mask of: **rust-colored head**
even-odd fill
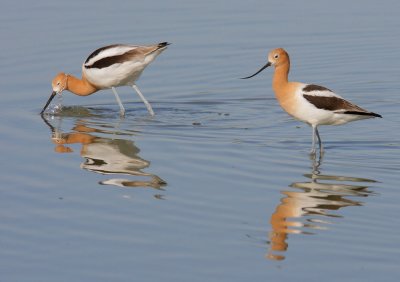
[[[53,78],[52,83],[52,87],[54,93],[55,91],[58,95],[59,94],[64,90],[67,90],[68,88],[68,75],[62,72],[60,72]]]
[[[242,78],[243,79],[247,79],[255,76],[261,72],[265,69],[270,66],[275,66],[275,68],[285,64],[289,63],[289,56],[287,52],[282,48],[277,48],[275,49],[274,49],[268,53],[267,63],[258,71],[254,74],[250,76]]]
[[[278,67],[281,65],[283,65],[289,62],[289,56],[287,52],[282,48],[278,48],[271,50],[268,55],[268,62],[273,66]]]
[[[64,90],[68,89],[68,75],[62,72],[61,72],[54,77],[52,81],[52,88],[53,90],[48,100],[43,108],[41,112],[42,115],[46,109],[51,102],[57,94],[59,94]]]

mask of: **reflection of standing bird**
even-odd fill
[[[312,126],[313,131],[312,142],[312,149],[311,153],[315,154],[315,143],[317,137],[320,149],[322,153],[322,144],[317,127],[320,125],[338,125],[357,120],[377,117],[381,117],[381,115],[368,111],[360,107],[345,100],[345,99],[326,88],[318,85],[295,82],[289,82],[288,77],[290,66],[289,54],[283,48],[278,48],[271,51],[268,55],[268,62],[259,71],[252,75],[244,78],[245,79],[253,77],[269,66],[274,66],[275,70],[273,78],[273,89],[277,99],[284,110],[293,117]]]
[[[82,79],[80,79],[68,74],[62,73],[57,74],[52,83],[53,92],[48,100],[41,113],[44,112],[56,94],[60,93],[64,90],[68,90],[76,95],[83,96],[91,95],[99,90],[111,88],[114,93],[122,115],[126,112],[115,88],[119,86],[129,86],[133,87],[144,103],[149,111],[150,115],[154,115],[154,111],[135,83],[147,65],[151,63],[160,53],[166,49],[169,43],[163,42],[158,44],[146,46],[126,45],[117,44],[100,48],[93,52],[86,60],[82,66]]]
[[[313,169],[311,173],[303,175],[310,180],[303,182],[295,182],[289,185],[297,190],[281,190],[282,197],[270,219],[270,223],[272,229],[269,235],[270,245],[267,257],[273,260],[283,260],[288,247],[288,234],[314,234],[318,230],[327,230],[329,225],[335,222],[329,219],[336,218],[342,218],[345,216],[334,212],[344,208],[354,206],[363,206],[364,202],[359,199],[374,195],[373,191],[369,190],[369,183],[375,183],[376,181],[371,179],[333,175],[321,175],[319,169],[321,160],[313,160]],[[347,184],[352,181],[354,184]]]

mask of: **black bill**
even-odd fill
[[[268,67],[272,65],[271,64],[270,62],[266,62],[268,63],[265,65],[258,71],[254,74],[247,77],[241,78],[242,79],[246,79],[251,78],[255,76],[261,72]]]
[[[57,93],[58,92],[54,91],[51,93],[51,95],[45,105],[40,113],[41,114],[43,114],[46,109],[51,102],[53,100]]]

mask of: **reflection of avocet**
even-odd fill
[[[324,230],[328,229],[327,225],[333,223],[327,218],[341,218],[342,216],[331,212],[350,206],[362,206],[363,202],[350,199],[346,197],[366,197],[372,194],[367,185],[358,185],[342,183],[343,182],[372,183],[376,181],[370,179],[339,176],[320,175],[318,170],[319,164],[315,166],[312,174],[304,175],[312,180],[308,182],[295,182],[289,186],[301,190],[281,191],[284,196],[271,217],[270,221],[272,229],[269,235],[270,241],[270,249],[266,257],[275,260],[281,260],[285,258],[283,254],[288,248],[287,238],[289,234],[312,234],[316,230]],[[319,181],[332,181],[323,183]]]
[[[127,179],[111,179],[99,182],[102,184],[108,184],[126,187],[129,186],[149,186],[159,188],[166,183],[160,178],[152,174],[146,173],[141,170],[149,166],[150,162],[138,157],[139,150],[131,141],[119,139],[113,139],[97,138],[93,143],[87,144],[82,146],[81,155],[86,161],[81,164],[81,168],[91,171],[103,174],[120,174],[140,176],[147,176],[151,177],[151,181],[134,181]]]
[[[81,164],[81,168],[104,174],[132,174],[132,172],[148,167],[150,163],[148,161],[144,160],[137,156],[139,150],[131,141],[119,139],[113,139],[97,138],[93,142],[82,146],[81,155],[87,160]]]
[[[86,160],[80,167],[86,170],[102,174],[109,174],[128,175],[140,177],[144,177],[145,179],[110,179],[99,182],[100,184],[115,185],[123,187],[151,187],[159,189],[167,183],[156,175],[141,171],[149,166],[150,162],[139,157],[138,154],[140,150],[131,140],[106,138],[97,136],[91,133],[100,132],[103,136],[111,133],[89,127],[81,123],[76,125],[71,133],[65,133],[51,125],[49,121],[42,116],[45,123],[50,127],[52,134],[52,141],[56,144],[55,151],[61,153],[69,153],[74,151],[67,145],[76,144],[82,144],[80,155]]]

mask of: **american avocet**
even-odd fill
[[[275,95],[281,106],[287,113],[295,118],[308,124],[312,127],[312,148],[311,153],[315,155],[315,143],[317,137],[321,153],[323,151],[321,139],[317,127],[320,125],[340,125],[352,121],[382,116],[376,113],[370,112],[346,100],[329,89],[315,84],[306,84],[298,82],[289,82],[288,77],[290,66],[289,54],[283,48],[278,48],[269,52],[267,63],[258,71],[254,74],[243,79],[251,78],[270,66],[275,66],[272,85]]]
[[[52,81],[52,87],[53,91],[41,113],[44,112],[54,97],[59,94],[64,90],[68,90],[76,95],[83,96],[91,95],[99,90],[111,88],[115,96],[122,115],[126,112],[115,88],[119,86],[131,86],[135,90],[146,106],[151,116],[153,116],[154,112],[150,104],[145,98],[135,83],[147,65],[151,63],[161,52],[165,50],[170,43],[163,42],[158,44],[145,46],[127,45],[117,44],[103,47],[96,50],[86,59],[82,66],[82,79],[77,78],[69,74],[59,73]]]

